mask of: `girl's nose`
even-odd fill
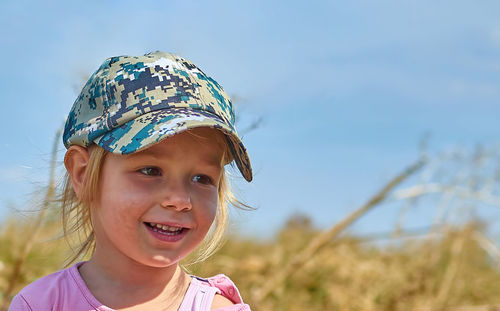
[[[191,210],[192,207],[190,193],[187,186],[179,184],[173,185],[172,184],[167,186],[163,194],[160,204],[162,207],[174,209],[178,211],[186,211]]]

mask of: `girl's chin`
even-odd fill
[[[181,259],[174,259],[162,256],[163,255],[158,255],[154,257],[153,258],[152,263],[155,267],[162,268],[168,268],[173,266],[177,266],[180,260]]]
[[[180,261],[185,258],[187,254],[182,255],[178,254],[161,253],[161,251],[151,254],[150,252],[149,257],[139,261],[144,265],[155,268],[168,268],[177,267]]]

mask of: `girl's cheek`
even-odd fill
[[[192,196],[199,200],[202,200],[208,203],[214,203],[216,204],[218,200],[218,191],[216,187],[209,189],[199,188],[195,186],[193,186],[191,192]]]
[[[214,193],[209,194],[211,195],[206,195],[206,194],[197,198],[197,201],[202,202],[205,207],[205,208],[202,209],[204,213],[205,217],[214,219],[216,214],[218,203],[218,193],[216,192]]]
[[[151,198],[151,191],[146,187],[136,184],[132,184],[129,182],[125,183],[117,184],[110,189],[108,188],[106,193],[103,193],[101,202],[104,207],[109,209],[126,211],[129,213],[131,207],[139,207],[147,203]]]
[[[161,184],[160,182],[156,181],[141,180],[140,178],[126,178],[120,186],[117,190],[121,195],[124,200],[131,200],[135,201],[150,197],[156,191],[160,188]]]

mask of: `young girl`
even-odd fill
[[[227,187],[224,166],[234,161],[246,180],[251,181],[252,173],[248,155],[234,127],[234,115],[230,99],[216,81],[206,75],[191,62],[178,56],[161,52],[156,52],[137,57],[123,56],[108,58],[90,78],[75,102],[68,116],[63,137],[67,150],[64,161],[68,173],[62,200],[63,221],[65,233],[77,231],[84,233],[84,242],[73,260],[90,251],[91,258],[38,280],[24,288],[13,300],[9,310],[187,310],[251,310],[244,302],[235,286],[224,274],[205,279],[187,275],[179,266],[179,261],[197,249],[203,254],[211,253],[220,241],[226,220],[227,202],[235,202]]]

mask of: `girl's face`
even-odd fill
[[[208,128],[200,128],[178,134],[164,140],[142,151],[128,155],[107,154],[103,164],[100,179],[100,190],[96,200],[91,204],[92,220],[96,236],[96,255],[102,258],[123,258],[141,264],[154,267],[165,267],[175,263],[190,253],[205,237],[215,217],[218,200],[218,187],[223,167],[221,166],[224,148],[216,141],[222,141],[222,135],[219,131]]]

